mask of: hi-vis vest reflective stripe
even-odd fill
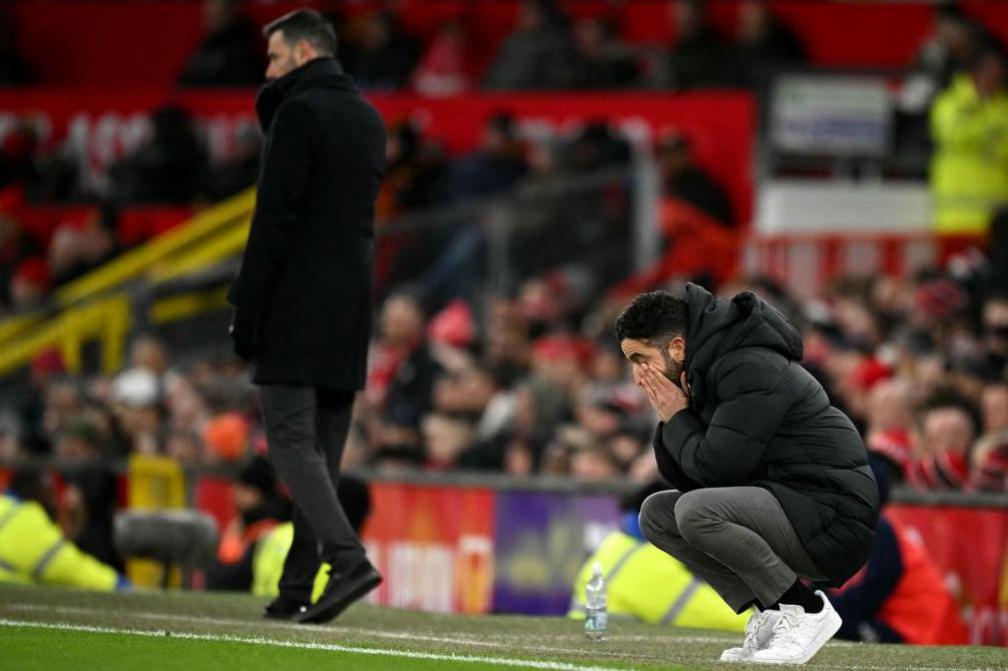
[[[607,608],[611,616],[628,616],[650,623],[657,623],[683,627],[705,628],[739,632],[743,631],[750,614],[737,615],[711,587],[696,578],[678,561],[652,545],[617,530],[607,536],[594,554],[586,561],[575,580],[569,617],[584,618],[585,587],[591,576],[593,563],[600,562],[607,587]]]
[[[75,545],[64,538],[59,527],[52,522],[40,504],[29,501],[24,502],[4,494],[0,499],[0,581],[25,583],[32,582],[110,591],[116,588],[118,576],[115,570],[79,550]]]
[[[293,523],[287,522],[277,526],[258,540],[253,557],[253,574],[252,593],[257,596],[276,597],[279,592],[279,580],[282,574],[285,560],[293,540]],[[316,575],[313,589],[312,600],[316,600],[324,589],[328,573],[328,564],[323,564]]]

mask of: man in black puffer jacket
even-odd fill
[[[716,298],[699,286],[688,284],[684,299],[663,291],[639,295],[617,320],[616,331],[624,353],[631,363],[635,382],[643,389],[661,420],[653,444],[660,473],[676,489],[655,494],[645,500],[640,517],[641,530],[652,543],[672,555],[709,583],[738,612],[755,605],[743,646],[724,651],[722,661],[761,663],[805,663],[840,627],[840,619],[820,592],[812,593],[799,578],[841,585],[865,563],[872,548],[879,506],[877,487],[868,464],[865,446],[849,418],[833,407],[820,384],[801,366],[802,346],[799,334],[781,313],[749,291],[730,299]]]

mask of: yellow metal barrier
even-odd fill
[[[64,308],[61,313],[46,320],[35,314],[20,315],[0,323],[0,376],[28,363],[39,352],[51,347],[59,348],[69,372],[79,372],[82,366],[82,346],[90,340],[101,341],[101,369],[110,374],[120,367],[131,322],[130,297],[123,291],[102,297],[103,293],[140,278],[160,283],[202,269],[236,256],[244,246],[254,205],[254,189],[250,189],[196,216],[189,223],[172,230],[121,256],[57,291],[56,303]],[[182,296],[165,298],[155,301],[148,316],[155,323],[163,323],[226,306],[224,290],[213,290],[209,292],[191,292]]]
[[[150,269],[172,256],[197,251],[207,238],[221,229],[245,220],[249,217],[254,207],[254,189],[250,189],[198,215],[189,223],[171,230],[145,244],[114,259],[100,268],[70,283],[57,291],[56,296],[59,305],[66,305],[114,287],[132,279],[144,276]]]

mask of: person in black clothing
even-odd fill
[[[189,56],[185,68],[179,77],[179,85],[185,87],[237,87],[257,85],[260,81],[262,59],[258,51],[255,33],[250,22],[238,13],[235,0],[204,0],[204,19],[206,26],[206,33],[195,51]]]
[[[850,420],[831,405],[820,384],[801,366],[802,342],[796,329],[775,308],[748,291],[729,299],[716,298],[698,285],[687,284],[684,298],[663,291],[639,295],[616,321],[616,332],[625,356],[630,360],[635,383],[643,389],[660,419],[653,448],[660,473],[676,489],[651,495],[641,508],[640,523],[646,537],[711,585],[739,613],[754,605],[759,611],[749,622],[743,646],[724,651],[721,661],[767,663],[805,663],[838,631],[842,622],[821,591],[813,594],[798,578],[803,577],[835,585],[842,584],[862,566],[871,551],[879,508],[878,492],[862,440]]]
[[[673,132],[665,135],[659,142],[657,149],[657,156],[661,173],[662,185],[665,195],[680,199],[694,206],[725,226],[733,227],[735,222],[730,200],[724,190],[703,170],[694,161],[688,140],[680,134]]]
[[[197,195],[205,190],[208,171],[207,154],[187,111],[178,106],[169,105],[156,109],[151,116],[151,138],[133,153],[113,164],[108,170],[111,183],[111,199],[120,204],[141,203],[190,203]]]
[[[278,598],[266,608],[266,616],[309,622],[327,622],[380,583],[381,577],[365,556],[364,549],[339,504],[336,493],[342,453],[349,427],[355,392],[363,387],[370,334],[375,200],[385,167],[386,132],[380,115],[362,99],[336,59],[336,31],[315,11],[298,9],[266,26],[269,62],[266,84],[255,103],[265,136],[256,205],[241,266],[227,297],[235,309],[231,330],[236,354],[251,361],[253,383],[259,386],[271,462],[288,487],[294,502],[294,538],[280,581]],[[332,566],[325,590],[317,602],[309,607],[312,583],[320,561]]]

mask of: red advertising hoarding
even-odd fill
[[[1008,646],[1008,511],[999,509],[940,506],[911,506],[897,505],[889,508],[889,514],[912,533],[917,534],[941,571],[949,588],[960,605],[973,644]]]
[[[487,488],[465,488],[377,482],[371,485],[372,513],[362,535],[369,557],[385,578],[384,583],[368,597],[372,603],[432,612],[485,613],[490,612],[493,587],[495,493]]]

